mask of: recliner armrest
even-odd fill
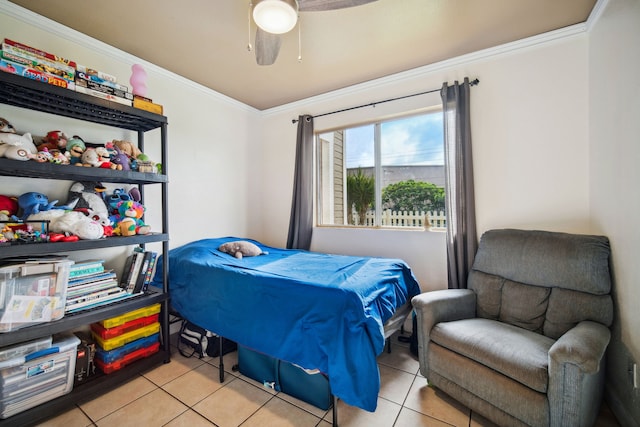
[[[418,346],[418,356],[422,375],[428,378],[428,359],[427,355],[429,347],[430,335],[431,330],[437,323],[475,317],[476,293],[469,289],[448,289],[422,293],[412,298],[412,304],[416,312],[417,328]]]
[[[597,372],[609,342],[611,334],[608,328],[600,323],[589,321],[584,321],[579,323],[573,328],[568,331],[557,340],[549,350],[549,358],[558,364],[569,363],[579,367],[582,372],[586,374],[592,374]]]
[[[412,298],[412,304],[417,313],[421,313],[418,318],[424,329],[427,335],[435,324],[440,322],[458,320],[468,318],[475,317],[476,299],[476,293],[469,289],[448,289],[422,293]]]

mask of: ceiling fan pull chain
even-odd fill
[[[252,52],[251,35],[251,22],[252,8],[253,6],[251,1],[249,2],[248,13],[248,40],[247,48],[248,52]]]
[[[298,40],[299,48],[298,61],[299,63],[302,62],[302,56],[301,37],[301,20],[298,16]]]

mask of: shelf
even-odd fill
[[[99,181],[113,183],[150,184],[168,182],[167,176],[162,174],[148,173],[143,173],[135,171],[115,171],[107,169],[69,165],[61,165],[50,163],[41,163],[34,161],[22,161],[3,158],[0,158],[0,175],[18,177],[80,181]]]
[[[151,233],[146,235],[138,235],[127,237],[120,237],[116,236],[95,240],[79,240],[75,242],[54,242],[15,244],[0,244],[0,259],[10,257],[30,255],[43,255],[53,253],[71,252],[75,251],[113,247],[143,244],[168,241],[168,234],[162,233]]]
[[[168,300],[168,295],[161,292],[152,287],[150,287],[147,293],[124,300],[119,301],[76,313],[72,314],[68,314],[58,320],[34,325],[6,333],[0,333],[0,347],[30,340],[45,336],[63,332],[109,318],[157,303],[163,302]]]
[[[0,157],[0,176],[73,181],[95,181],[139,185],[141,192],[146,184],[161,184],[162,221],[161,232],[127,237],[111,237],[95,240],[81,240],[74,242],[36,243],[12,245],[0,243],[0,258],[42,255],[162,242],[162,256],[167,256],[169,249],[169,240],[167,214],[168,207],[167,146],[167,117],[160,115],[4,72],[0,72],[0,103],[25,109],[137,132],[139,149],[143,149],[145,132],[159,129],[159,137],[163,174],[146,173],[43,163],[32,161],[23,162]],[[78,403],[86,401],[120,386],[123,382],[137,377],[140,373],[170,361],[169,340],[169,319],[168,266],[164,263],[162,272],[163,284],[162,289],[151,287],[144,294],[65,316],[58,320],[34,325],[0,334],[0,347],[86,327],[90,324],[157,303],[161,303],[161,348],[159,352],[108,375],[100,373],[84,384],[79,385],[67,394],[0,421],[0,426],[19,426],[34,425],[63,412]]]
[[[82,403],[94,398],[102,394],[107,390],[120,386],[125,382],[134,379],[140,374],[169,361],[169,352],[162,350],[144,359],[139,360],[117,371],[107,375],[99,373],[91,380],[86,383],[74,387],[70,393],[52,400],[3,420],[0,420],[0,426],[26,426],[35,425],[53,416],[61,413],[67,410],[75,404]]]
[[[5,72],[0,72],[0,103],[92,122],[124,129],[144,132],[158,128],[167,123],[167,117],[73,91]]]

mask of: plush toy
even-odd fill
[[[47,196],[41,193],[33,192],[29,192],[23,194],[18,197],[18,204],[22,211],[23,212],[21,218],[24,219],[33,214],[38,214],[36,213],[52,210],[68,210],[73,209],[73,206],[65,205],[67,206],[56,206],[57,200],[49,202]]]
[[[54,157],[47,147],[43,147],[42,149],[39,149],[35,155],[31,155],[30,158],[35,161],[41,163],[46,163],[53,162]]]
[[[82,161],[81,158],[86,149],[86,145],[82,139],[82,138],[75,136],[67,141],[66,150],[65,154],[70,164],[75,165],[82,165]]]
[[[219,246],[218,250],[225,253],[229,254],[239,259],[243,259],[243,256],[248,257],[268,254],[268,252],[264,252],[256,245],[250,242],[246,241],[230,241],[232,242],[227,242]]]
[[[50,221],[48,230],[52,233],[62,233],[77,236],[81,239],[89,240],[93,240],[102,238],[104,234],[104,230],[102,225],[88,217],[81,212],[76,211],[50,210],[29,215],[26,219],[30,221],[41,221],[46,220]]]
[[[17,198],[4,195],[0,195],[0,221],[8,221],[14,219],[18,212],[19,207],[18,203]]]
[[[73,204],[75,210],[80,211],[94,220],[98,222],[103,226],[107,226],[111,225],[110,215],[106,201],[102,195],[106,189],[100,182],[90,181],[85,181],[81,182],[75,182],[70,186],[67,204]]]
[[[111,162],[110,157],[108,150],[104,147],[95,147],[97,148],[88,147],[82,154],[81,159],[81,163],[83,166],[87,166],[103,168],[110,169],[117,169],[117,165]]]
[[[121,235],[146,234],[150,233],[150,226],[145,224],[143,220],[141,219],[144,214],[145,208],[141,203],[131,200],[117,202],[117,213],[110,218],[115,226],[115,232],[120,232]]]
[[[64,153],[58,150],[54,150],[49,152],[52,156],[50,160],[51,163],[56,164],[68,165],[69,164],[69,160]]]
[[[41,142],[37,146],[38,151],[42,151],[46,147],[49,151],[54,150],[65,150],[69,138],[60,130],[55,130],[47,133],[47,135],[41,139]]]
[[[112,142],[114,146],[118,148],[121,152],[127,155],[131,160],[136,159],[142,154],[138,147],[131,142],[122,140],[113,140]]]
[[[4,157],[16,160],[24,161],[29,160],[31,156],[36,154],[37,150],[34,144],[30,133],[26,133],[22,135],[18,135],[13,125],[5,119],[0,118],[0,157]]]
[[[115,155],[111,157],[111,162],[117,165],[119,170],[130,170],[130,163],[129,158],[127,155],[120,151],[120,149],[116,146],[114,146],[115,151],[116,153]]]

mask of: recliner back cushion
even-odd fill
[[[472,270],[469,275],[467,283],[468,288],[473,290],[476,294],[476,313],[477,317],[485,318],[493,320],[498,320],[500,313],[502,291],[502,287],[504,283],[504,278],[474,270]]]
[[[530,286],[508,280],[505,280],[502,291],[502,299],[499,320],[535,332],[542,333],[542,327],[544,322],[551,289],[543,287]]]
[[[507,280],[501,277],[474,270],[472,270],[468,279],[468,287],[476,292],[476,307],[477,317],[497,320],[535,332],[542,333],[543,326],[551,289],[545,287],[531,286]]]
[[[543,328],[543,334],[554,339],[558,338],[581,321],[588,320],[598,322],[606,326],[611,326],[613,319],[613,303],[610,295],[595,295],[559,288],[554,288],[551,293],[545,321]]]

